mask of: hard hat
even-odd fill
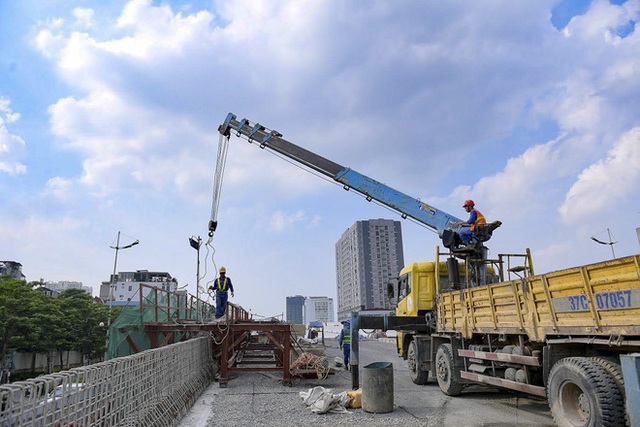
[[[469,199],[464,202],[463,207],[470,206],[474,206],[475,204],[473,200]]]
[[[226,273],[226,269],[223,265],[221,268],[220,266],[219,273]]]

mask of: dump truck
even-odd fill
[[[482,384],[515,390],[547,398],[552,415],[559,426],[625,426],[625,393],[620,356],[640,352],[640,254],[538,275],[534,274],[531,254],[528,249],[525,254],[508,254],[480,261],[494,266],[496,273],[482,286],[475,286],[462,263],[452,262],[451,254],[438,252],[434,263],[419,263],[403,268],[398,281],[390,286],[389,295],[397,299],[396,314],[403,316],[427,317],[427,322],[421,328],[401,329],[398,335],[398,352],[406,359],[415,383],[426,384],[430,375],[446,395],[457,396],[470,384]],[[448,259],[444,262],[439,260],[443,255]]]

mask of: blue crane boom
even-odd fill
[[[274,130],[270,130],[258,123],[253,123],[246,119],[238,120],[234,114],[229,113],[224,122],[218,129],[220,133],[228,139],[232,132],[237,136],[259,144],[261,148],[267,148],[338,182],[346,189],[352,189],[364,195],[368,201],[375,200],[397,212],[404,218],[409,217],[435,231],[441,238],[445,230],[453,228],[455,223],[462,220],[364,175],[334,162],[296,145],[282,138],[282,134]],[[214,226],[211,221],[209,227],[210,234],[215,230]]]

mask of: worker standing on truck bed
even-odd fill
[[[340,333],[339,338],[339,342],[340,348],[343,352],[343,359],[346,369],[349,370],[350,356],[351,333],[350,322],[349,320],[345,320],[341,322],[343,324],[343,328]]]
[[[228,298],[228,293],[230,290],[232,298],[234,295],[234,289],[230,278],[226,276],[226,267],[220,267],[219,272],[220,276],[214,280],[213,285],[209,287],[209,290],[212,290],[216,292],[216,303],[215,318],[217,319],[222,317],[225,313],[226,305]]]
[[[459,222],[454,224],[461,227],[458,233],[464,245],[475,244],[477,243],[475,232],[477,225],[486,224],[486,220],[483,214],[474,207],[475,205],[474,201],[469,199],[464,202],[463,207],[468,214],[469,212],[469,219],[465,222]]]

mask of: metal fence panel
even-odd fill
[[[213,362],[210,337],[201,337],[155,349],[149,350],[133,355],[7,385],[0,386],[0,427],[29,426],[35,427],[72,425],[77,427],[84,426],[175,426],[213,379]]]

